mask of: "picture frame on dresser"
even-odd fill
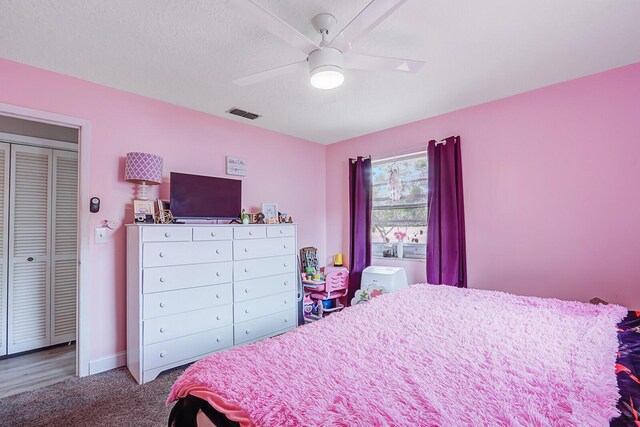
[[[141,214],[148,215],[155,215],[155,203],[151,200],[134,200],[133,202],[134,214],[137,215]]]
[[[278,204],[276,203],[262,203],[262,212],[264,215],[264,220],[268,223],[271,218],[279,219],[278,218]]]

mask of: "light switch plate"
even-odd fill
[[[95,228],[95,243],[98,244],[106,244],[107,242],[107,236],[108,228],[104,227],[97,227],[99,228]]]

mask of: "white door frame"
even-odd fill
[[[89,375],[89,339],[90,335],[89,324],[90,320],[89,315],[90,288],[89,283],[89,259],[90,225],[89,205],[90,197],[89,189],[90,177],[90,138],[91,124],[89,120],[8,104],[0,103],[0,115],[78,129],[79,162],[78,245],[78,280],[77,313],[76,374],[81,377]]]

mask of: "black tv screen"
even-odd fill
[[[241,212],[241,180],[187,174],[171,172],[170,177],[170,209],[175,218],[232,219],[239,217]]]

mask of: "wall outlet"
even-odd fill
[[[108,228],[104,227],[97,227],[99,228],[95,228],[95,243],[98,244],[106,244],[107,242],[107,236]]]

